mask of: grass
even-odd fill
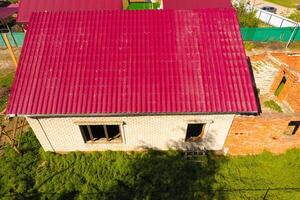
[[[31,132],[23,137],[21,145],[22,154],[18,154],[8,146],[0,158],[0,196],[4,199],[173,199],[262,199],[268,188],[275,189],[268,192],[267,199],[300,199],[300,190],[286,189],[300,186],[300,175],[299,171],[300,165],[300,150],[290,150],[286,154],[278,155],[266,153],[256,156],[233,157],[217,156],[211,154],[199,158],[197,162],[187,161],[180,152],[172,151],[164,152],[152,151],[131,153],[121,152],[106,152],[84,153],[76,152],[63,155],[51,153],[46,153],[39,149],[39,144]]]
[[[274,42],[270,41],[266,42],[260,42],[244,41],[245,49],[248,51],[250,51],[254,49],[261,49],[276,50],[280,50],[285,49],[286,43],[282,42]],[[293,50],[297,51],[300,50],[300,42],[295,42],[291,43],[288,49],[289,50]]]
[[[0,76],[0,87],[11,87],[12,83],[13,83],[14,73],[7,73],[9,74],[1,75]]]
[[[8,99],[8,92],[12,85],[14,76],[14,73],[7,73],[9,74],[1,75],[0,76],[0,89],[3,88],[4,90],[4,94],[1,96],[0,94],[0,112],[4,110],[6,106]]]
[[[285,7],[292,8],[296,8],[297,4],[300,3],[298,0],[265,0],[268,2],[274,3]]]
[[[272,26],[268,24],[261,21],[259,21],[258,27],[272,27]]]
[[[147,10],[158,9],[160,7],[160,3],[150,3],[146,2],[144,3],[130,3],[127,9],[130,10]]]
[[[283,89],[285,84],[284,82],[281,82],[279,86],[275,92],[274,96],[275,94],[275,96],[279,96],[279,95]]]
[[[271,100],[267,101],[264,102],[265,107],[269,108],[277,112],[283,112],[281,108],[275,101]]]
[[[8,95],[6,95],[0,98],[0,112],[2,112],[6,107],[8,99]]]

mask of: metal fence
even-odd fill
[[[272,27],[270,28],[241,28],[241,30],[242,36],[244,41],[253,41],[262,42],[273,41],[288,42],[291,38],[291,41],[300,41],[300,32],[298,28],[293,27],[281,28]]]
[[[23,32],[15,32],[11,34],[9,33],[6,34],[10,42],[11,46],[16,47],[22,47],[24,41],[25,35],[25,33]],[[0,33],[0,47],[4,47],[6,46],[4,41]]]
[[[299,26],[299,23],[290,19],[287,18],[280,15],[269,12],[256,7],[253,6],[255,5],[249,4],[245,4],[248,1],[242,0],[232,0],[233,4],[238,6],[242,3],[244,3],[247,11],[256,11],[256,17],[261,20],[261,21],[274,27],[294,27]]]
[[[256,8],[256,17],[261,20],[261,21],[274,27],[295,27],[299,24],[298,23],[290,19],[284,17],[277,14],[272,13],[258,8]]]

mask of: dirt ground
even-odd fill
[[[0,149],[4,144],[8,144],[11,143],[11,139],[9,138],[13,138],[16,133],[18,134],[18,130],[15,134],[13,131],[15,124],[15,120],[17,119],[11,119],[9,120],[2,114],[1,113],[5,107],[7,100],[12,84],[14,76],[16,70],[16,66],[14,65],[9,53],[7,49],[3,48],[0,48],[0,110],[0,125],[4,125],[6,127],[4,128],[5,134],[0,135]],[[20,48],[16,48],[15,47],[14,52],[17,58],[19,58],[20,52]],[[18,120],[18,124],[17,128],[24,124],[22,124],[25,119],[21,119],[23,120]],[[22,126],[22,130],[19,130],[19,132],[23,132],[22,131],[27,129],[29,127],[25,126]]]
[[[4,116],[2,115],[1,114],[2,113],[4,108],[12,85],[13,79],[16,69],[15,65],[14,65],[9,53],[7,49],[5,48],[0,48],[0,123],[3,121]],[[20,52],[20,48],[16,48],[15,47],[14,52],[17,58],[19,58]]]

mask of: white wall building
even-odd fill
[[[42,118],[27,118],[29,123],[45,151],[51,151],[59,152],[74,151],[86,151],[109,150],[120,150],[125,151],[140,150],[144,148],[152,148],[161,150],[165,150],[177,148],[184,149],[192,147],[197,148],[204,148],[212,150],[222,150],[226,138],[233,120],[234,115],[229,114],[227,115],[178,115],[144,116],[120,117],[64,117]],[[116,134],[120,133],[120,137],[108,141],[103,130],[99,139],[92,129],[92,135],[95,134],[96,141],[88,140],[85,138],[84,131],[79,127],[85,125],[97,125],[100,127],[104,125],[116,125],[119,129]],[[189,137],[189,131],[195,131],[194,138]],[[115,133],[107,133],[113,136]]]
[[[56,12],[40,12],[32,13],[16,76],[9,100],[7,114],[15,116],[25,116],[45,151],[65,152],[74,151],[122,150],[127,151],[149,148],[164,150],[175,148],[206,148],[212,150],[222,150],[226,138],[235,114],[258,114],[258,108],[251,71],[248,65],[235,11],[230,5],[227,9],[224,4],[222,8],[216,8],[193,10],[181,10],[139,11],[133,12],[120,10]]]

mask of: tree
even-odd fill
[[[258,18],[256,18],[256,12],[255,10],[251,8],[249,4],[241,3],[237,4],[234,5],[234,6],[237,12],[239,23],[241,28],[242,27],[258,27],[259,23],[260,22]]]

